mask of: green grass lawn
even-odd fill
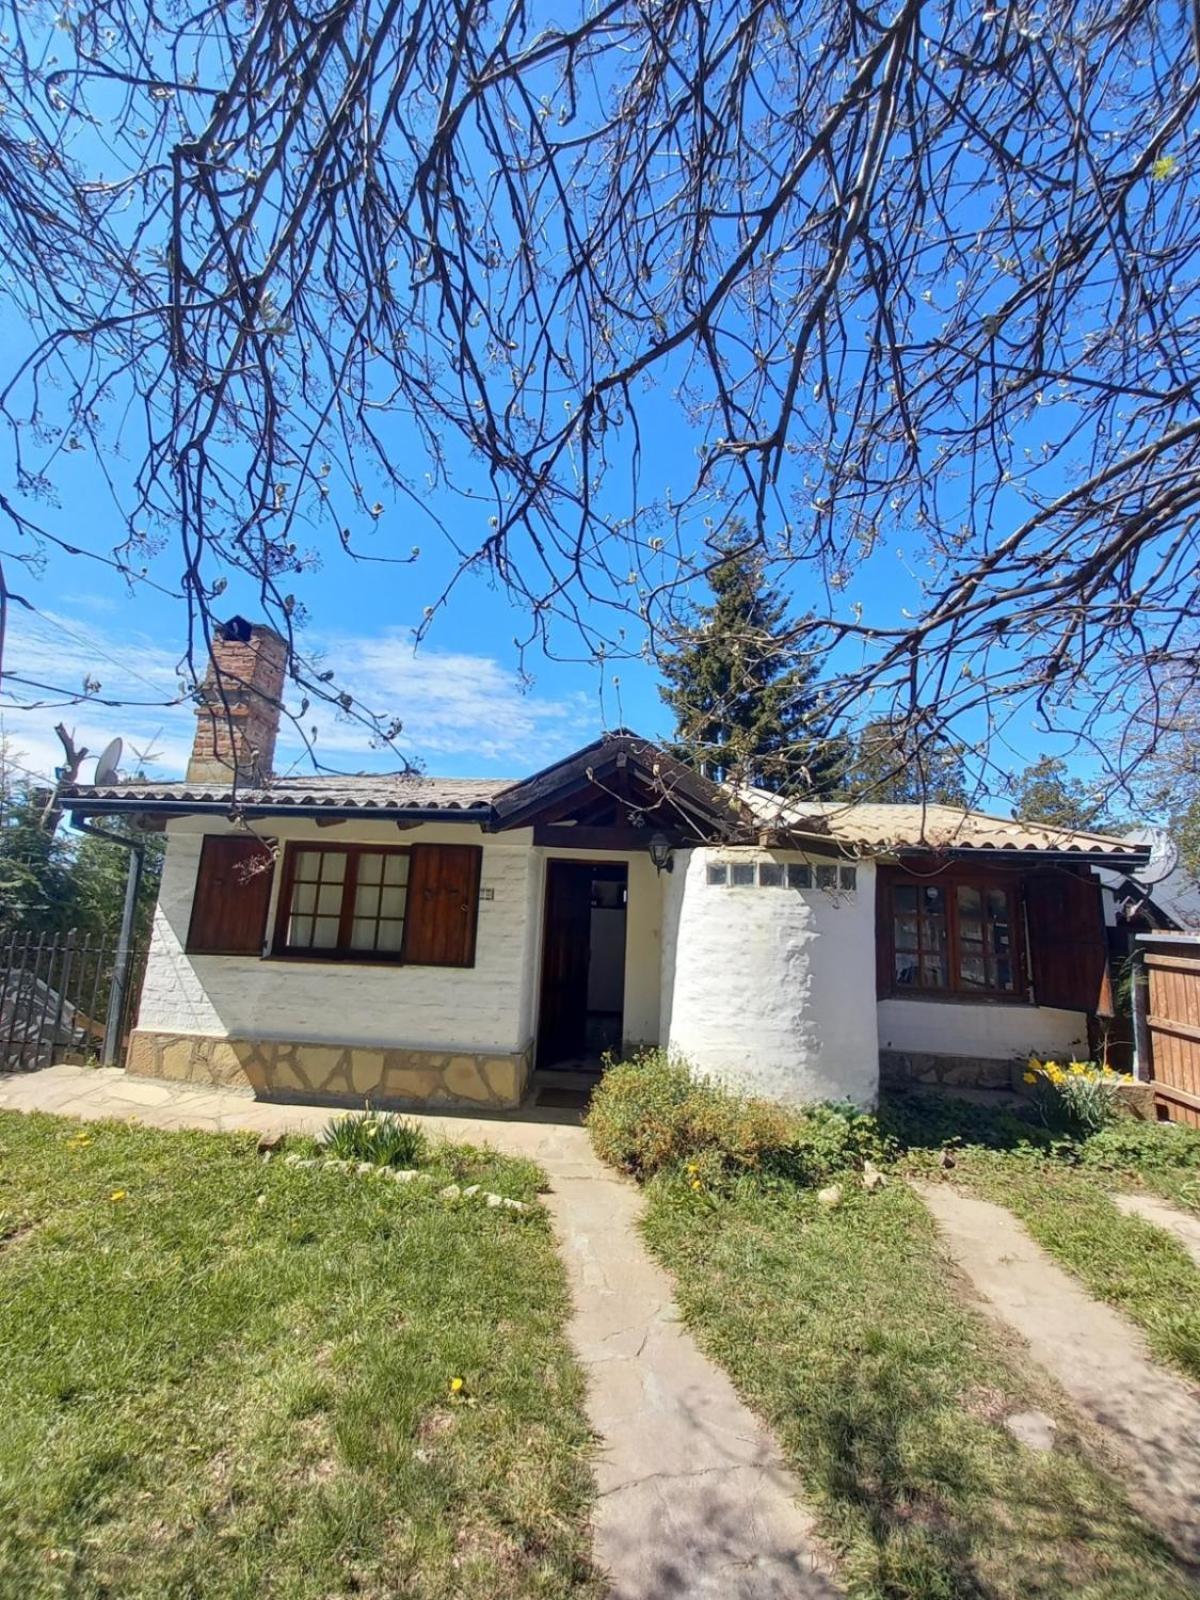
[[[163,1133],[107,1123],[87,1128],[52,1118],[0,1114],[0,1595],[140,1598],[145,1597],[434,1597],[599,1596],[588,1558],[588,1521],[592,1490],[582,1376],[564,1341],[567,1291],[541,1206],[523,1213],[437,1199],[438,1185],[455,1180],[530,1199],[539,1179],[532,1166],[450,1147],[431,1156],[438,1183],[406,1185],[261,1161],[250,1137]]]
[[[675,1274],[682,1314],[708,1352],[726,1366],[746,1399],[772,1424],[818,1515],[821,1530],[839,1556],[841,1577],[859,1600],[1064,1600],[1163,1600],[1195,1593],[1162,1541],[1131,1511],[1118,1487],[1074,1434],[1070,1412],[1036,1371],[1029,1371],[991,1323],[966,1306],[924,1206],[901,1182],[868,1195],[847,1178],[842,1206],[825,1210],[810,1189],[744,1177],[721,1196],[695,1190],[687,1174],[666,1173],[649,1184],[646,1236],[657,1257]],[[1061,1426],[1054,1451],[1043,1455],[1018,1444],[1002,1424],[1004,1416],[1035,1405],[1058,1413]]]

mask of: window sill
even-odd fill
[[[975,1005],[984,1004],[998,1007],[1021,1008],[1036,1008],[1036,1001],[1024,995],[983,992],[972,994],[905,989],[888,991],[878,997],[883,1000],[920,1001],[943,1005]]]
[[[382,956],[356,953],[343,955],[326,952],[316,953],[281,951],[269,951],[259,958],[264,962],[286,965],[321,965],[339,968],[350,966],[385,967],[398,967],[413,964],[404,962],[399,956]]]

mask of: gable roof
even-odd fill
[[[249,816],[364,816],[473,822],[492,832],[556,822],[621,819],[652,831],[660,827],[682,838],[827,846],[849,854],[939,852],[1061,859],[1133,868],[1145,863],[1151,846],[1143,842],[995,817],[955,806],[793,799],[760,789],[717,784],[631,731],[619,728],[525,779],[438,778],[392,774],[279,778],[266,786],[237,789],[193,782],[139,782],[65,787],[59,799],[64,809],[86,815],[127,812],[161,818],[192,814],[227,815],[234,806]]]
[[[623,728],[601,737],[571,755],[501,792],[494,801],[498,828],[508,829],[559,820],[564,812],[579,817],[588,797],[647,826],[681,827],[703,838],[730,834],[740,819],[735,794],[669,755],[658,746]]]

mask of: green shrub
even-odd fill
[[[376,1165],[411,1168],[420,1164],[428,1149],[424,1132],[413,1122],[387,1112],[368,1111],[351,1113],[332,1121],[322,1134],[320,1142],[326,1153],[339,1159],[370,1162]]]
[[[824,1183],[834,1173],[862,1163],[865,1158],[886,1159],[890,1148],[873,1119],[849,1105],[820,1104],[794,1111],[767,1100],[737,1094],[712,1080],[696,1076],[685,1062],[668,1057],[662,1050],[650,1050],[608,1069],[593,1096],[587,1121],[595,1149],[604,1160],[645,1180],[657,1173],[696,1162],[707,1174],[759,1173],[804,1184]]]
[[[1084,1142],[1080,1154],[1082,1165],[1116,1171],[1148,1171],[1193,1170],[1200,1174],[1200,1131],[1178,1124],[1155,1122],[1141,1122],[1125,1118],[1103,1129]]]

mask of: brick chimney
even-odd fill
[[[235,778],[242,784],[259,784],[271,778],[287,658],[287,644],[273,629],[235,617],[214,631],[210,664],[199,691],[196,732],[186,775],[189,782],[231,786]]]

